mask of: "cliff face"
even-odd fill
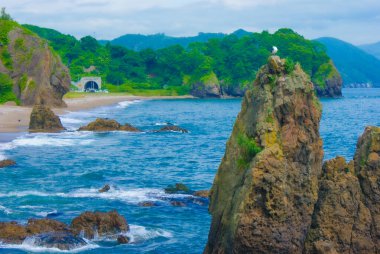
[[[231,136],[227,144],[225,155],[219,168],[211,191],[210,210],[212,221],[205,253],[378,253],[380,249],[380,186],[380,127],[368,127],[358,142],[354,160],[348,163],[341,157],[325,162],[322,168],[322,142],[319,136],[320,106],[313,92],[313,85],[298,65],[292,72],[279,57],[270,57],[267,65],[260,69],[252,90],[246,93]]]
[[[13,81],[13,92],[22,105],[27,105],[42,104],[59,107],[65,105],[62,99],[63,95],[69,91],[70,83],[70,78],[68,70],[62,63],[60,59],[50,48],[47,42],[41,39],[36,35],[12,21],[7,21],[1,20],[2,31],[1,32],[3,36],[1,49],[3,57],[0,60],[0,71],[10,77]]]
[[[320,86],[316,85],[315,88],[316,92],[319,97],[331,97],[333,98],[342,96],[342,88],[343,82],[342,78],[340,74],[333,63],[332,64],[332,60],[329,64],[331,69],[330,73],[326,74],[327,77],[322,81]]]
[[[301,251],[311,220],[314,204],[317,200],[318,182],[323,154],[321,140],[319,136],[320,106],[314,94],[313,85],[306,74],[296,65],[294,70],[287,69],[283,60],[276,56],[271,56],[266,65],[261,68],[251,91],[246,92],[242,105],[242,109],[238,116],[231,136],[227,144],[225,155],[219,168],[211,191],[210,210],[212,221],[208,243],[204,253],[259,253],[284,252],[296,253]]]

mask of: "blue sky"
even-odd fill
[[[79,38],[89,34],[99,39],[111,39],[127,33],[137,33],[146,34],[163,33],[174,36],[183,36],[194,35],[200,32],[221,32],[228,33],[241,28],[250,31],[258,31],[267,30],[271,32],[283,27],[290,27],[307,38],[312,39],[324,36],[335,37],[356,44],[362,44],[380,41],[380,0],[238,0],[108,0],[1,0],[0,5],[6,7],[8,11],[18,22],[38,25],[55,29],[64,33],[71,34]]]

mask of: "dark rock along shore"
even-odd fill
[[[292,71],[285,70],[285,61],[273,55],[260,70],[252,90],[247,92],[242,103],[242,107],[227,145],[225,155],[219,168],[212,188],[209,208],[212,218],[208,241],[204,253],[376,253],[380,250],[379,241],[380,209],[376,201],[380,196],[379,188],[377,183],[380,170],[380,127],[368,127],[358,143],[354,161],[346,163],[343,157],[325,163],[322,170],[323,151],[319,131],[321,112],[320,105],[314,94],[312,84],[299,65]]]

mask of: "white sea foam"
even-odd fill
[[[11,214],[12,212],[12,210],[1,205],[0,206],[0,211],[4,212],[6,214]]]
[[[24,191],[18,192],[0,193],[0,197],[23,197],[28,196],[51,197],[78,198],[94,198],[112,200],[119,200],[128,203],[136,204],[143,201],[163,202],[163,199],[182,198],[191,197],[191,195],[183,194],[166,194],[162,189],[146,188],[130,189],[126,190],[122,189],[118,189],[111,187],[112,188],[108,191],[100,194],[97,188],[82,189],[78,189],[74,191],[66,193],[51,193],[35,191]]]
[[[131,101],[127,101],[119,102],[117,106],[119,108],[126,108],[131,105],[134,104],[139,103],[142,101],[140,100],[129,100]]]
[[[172,233],[168,231],[160,229],[147,229],[146,227],[137,225],[132,225],[131,223],[130,227],[130,231],[124,234],[130,238],[130,242],[133,243],[141,242],[158,237],[170,238],[174,237]]]
[[[93,243],[89,242],[88,243],[87,245],[70,250],[61,250],[57,248],[52,248],[42,247],[34,245],[34,240],[30,238],[25,240],[22,244],[4,244],[0,242],[0,249],[18,249],[23,250],[29,252],[37,252],[35,253],[47,252],[52,253],[50,252],[65,253],[76,253],[87,250],[98,248],[99,246]]]
[[[60,117],[61,121],[63,125],[68,124],[80,124],[85,122],[84,120],[75,118],[65,117]]]
[[[50,211],[46,211],[36,212],[34,214],[40,217],[47,217],[47,216],[52,214],[56,214],[58,211],[54,209],[55,210]]]

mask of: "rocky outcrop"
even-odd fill
[[[200,191],[196,191],[192,194],[197,197],[208,198],[210,194],[210,191],[208,190],[198,190]]]
[[[198,81],[193,84],[192,83],[190,94],[196,97],[203,98],[220,98],[222,95],[219,81],[216,75],[212,71],[209,75],[202,78]]]
[[[190,191],[189,187],[184,184],[180,183],[176,183],[175,185],[170,185],[168,186],[164,189],[165,193],[170,194],[186,194],[190,192]]]
[[[81,237],[92,239],[96,236],[104,237],[105,236],[118,237],[118,242],[121,235],[120,242],[123,243],[128,243],[129,239],[121,234],[128,231],[129,227],[124,217],[120,215],[115,211],[112,211],[107,213],[99,212],[85,212],[73,220],[70,226],[58,221],[50,219],[30,219],[26,225],[21,225],[16,222],[0,222],[0,242],[7,244],[19,244],[23,243],[30,244],[35,246],[51,248],[57,248],[61,250],[70,250],[81,247],[88,243]]]
[[[362,191],[354,170],[354,160],[347,164],[343,157],[338,157],[324,163],[323,174],[319,183],[319,191],[318,198],[312,218],[312,223],[308,233],[305,245],[304,253],[376,253],[373,239],[371,235],[371,215],[362,198]]]
[[[8,159],[4,160],[1,160],[0,163],[0,168],[3,168],[16,165],[16,162],[12,160]]]
[[[107,213],[103,212],[85,212],[72,220],[71,227],[75,234],[79,235],[83,233],[83,236],[88,239],[93,239],[97,235],[101,237],[104,236],[110,236],[119,234],[125,232],[129,231],[129,226],[125,218],[116,211],[112,211]]]
[[[110,186],[111,185],[107,184],[100,189],[97,191],[100,193],[108,192],[110,190]]]
[[[178,126],[172,125],[167,125],[156,131],[154,132],[175,132],[188,133],[188,130],[185,129]]]
[[[29,129],[29,131],[34,132],[56,132],[61,131],[66,129],[63,127],[59,117],[47,106],[45,105],[35,105],[33,108],[30,118]]]
[[[27,105],[42,104],[57,107],[67,106],[62,99],[63,95],[69,91],[71,81],[68,69],[63,64],[57,54],[49,47],[48,42],[38,37],[37,35],[22,27],[13,21],[8,21],[2,20],[0,26],[4,27],[4,30],[7,38],[4,39],[4,45],[0,47],[1,53],[8,56],[5,58],[0,58],[0,65],[3,72],[13,79],[13,92],[22,104],[20,105]]]
[[[290,73],[285,67],[285,61],[276,56],[268,58],[268,63],[259,70],[253,89],[245,94],[242,105],[242,109],[238,116],[226,148],[225,154],[214,181],[211,193],[209,210],[212,216],[212,221],[205,253],[301,253],[308,229],[311,223],[311,218],[318,195],[318,178],[320,174],[323,155],[322,142],[319,136],[319,123],[321,116],[320,105],[314,93],[313,85],[308,77],[297,64]]]
[[[140,132],[140,130],[136,128],[129,124],[122,125],[118,122],[115,120],[103,118],[97,118],[96,120],[90,123],[86,126],[81,127],[80,126],[79,131],[93,131],[97,132],[116,131],[123,131],[136,132]]]
[[[331,65],[332,70],[328,76],[322,83],[323,85],[321,86],[315,85],[315,89],[319,97],[332,97],[330,98],[342,97],[342,91],[343,81],[340,74],[332,62],[328,63]]]
[[[213,217],[205,253],[378,253],[380,249],[379,241],[380,237],[380,127],[367,127],[358,142],[354,160],[348,163],[343,157],[338,157],[321,164],[323,152],[319,135],[320,106],[312,91],[312,85],[298,65],[290,74],[283,67],[285,62],[277,57],[271,57],[266,65],[259,72],[252,91],[247,92],[226,149],[225,155],[219,168],[211,191],[210,210]]]

